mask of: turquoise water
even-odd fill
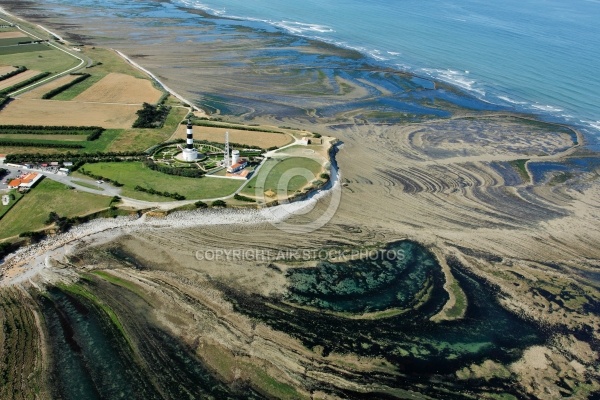
[[[520,111],[530,112],[549,120],[567,122],[583,129],[597,142],[600,132],[600,25],[596,22],[600,13],[600,2],[595,0],[508,0],[500,2],[477,0],[445,0],[433,1],[411,0],[333,0],[277,1],[257,0],[250,2],[242,0],[173,0],[174,4],[201,8],[214,14],[232,16],[265,22],[286,31],[357,49],[382,63],[421,75],[430,76],[453,83],[486,101]]]

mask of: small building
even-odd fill
[[[311,144],[311,138],[305,137],[303,137],[299,142],[300,145],[307,145]]]
[[[235,173],[240,171],[244,169],[248,165],[248,161],[245,159],[242,158],[238,159],[236,163],[232,164],[231,166],[227,168],[227,172],[230,173]]]
[[[63,161],[63,166],[66,167],[71,167],[73,166],[73,162],[69,161],[65,161],[64,163]]]
[[[55,167],[60,165],[59,164],[58,162],[51,162],[50,165],[51,166]]]
[[[5,206],[9,205],[10,201],[10,199],[9,195],[3,195],[2,198],[2,205]]]
[[[70,174],[70,170],[67,168],[59,168],[58,170],[58,174],[61,175],[68,175]]]
[[[24,188],[28,189],[33,187],[41,178],[42,180],[43,175],[35,173],[29,173],[19,177],[21,178],[14,179],[8,184],[9,188]]]

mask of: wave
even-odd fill
[[[502,107],[509,107],[516,111],[533,113],[545,119],[556,120],[567,123],[572,123],[589,128],[597,135],[600,131],[600,121],[584,120],[580,121],[570,114],[565,113],[563,108],[550,104],[541,103],[508,95],[494,82],[487,82],[473,78],[469,70],[462,71],[450,68],[444,69],[422,67],[417,64],[409,65],[395,49],[384,49],[370,48],[346,42],[328,34],[335,33],[335,29],[328,25],[308,23],[290,20],[274,20],[232,15],[228,13],[226,7],[222,9],[211,7],[198,0],[173,0],[192,8],[201,9],[206,12],[215,15],[268,24],[290,34],[301,36],[331,44],[339,47],[357,51],[375,61],[390,65],[400,70],[412,73],[416,75],[446,82],[470,93],[482,101]]]
[[[471,72],[467,71],[460,71],[449,69],[444,69],[422,68],[420,71],[430,77],[435,78],[454,85],[470,92],[478,93],[482,97],[486,95],[486,91],[482,88],[477,86],[477,81],[466,77]]]

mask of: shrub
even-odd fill
[[[225,201],[221,200],[216,200],[212,202],[212,207],[226,207],[227,205]]]
[[[197,207],[195,208],[202,208],[200,209],[208,208],[208,204],[202,201],[198,201],[193,204]]]
[[[249,197],[242,195],[236,193],[234,196],[234,199],[241,201],[248,202],[255,202],[255,200]]]

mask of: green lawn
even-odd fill
[[[272,158],[266,161],[259,171],[258,175],[254,176],[243,190],[241,194],[253,197],[256,193],[256,186],[261,182],[265,182],[258,190],[260,195],[269,189],[277,193],[279,186],[287,184],[288,196],[299,190],[314,180],[318,179],[323,167],[318,161],[310,158],[300,157],[291,157],[282,159]],[[291,175],[289,180],[284,175],[287,171]],[[312,175],[310,180],[302,175],[306,172],[308,176]]]
[[[0,203],[0,219],[24,196],[17,191],[15,190],[10,191],[12,192],[6,193],[2,193],[2,195],[7,194],[12,194],[15,196],[15,200],[11,200],[9,204],[6,206],[2,205],[2,203]]]
[[[42,44],[43,45],[20,46],[18,47],[35,49],[37,47],[37,51],[13,54],[5,53],[0,53],[2,56],[1,60],[2,64],[24,66],[31,70],[46,71],[53,73],[63,72],[68,69],[77,66],[81,61],[60,51]]]
[[[111,199],[110,197],[75,191],[64,185],[46,178],[20,200],[0,221],[0,239],[11,237],[23,232],[38,230],[43,228],[50,212],[54,211],[63,216],[72,217],[86,214],[109,207]]]
[[[134,187],[138,185],[147,188],[169,192],[177,192],[189,199],[207,199],[228,196],[241,186],[244,181],[205,177],[201,178],[188,178],[169,175],[150,170],[140,162],[123,162],[119,163],[102,163],[86,164],[82,167],[91,173],[115,180],[125,185],[122,192],[124,196],[151,201],[173,201],[166,197],[151,195],[141,192],[135,191]]]

